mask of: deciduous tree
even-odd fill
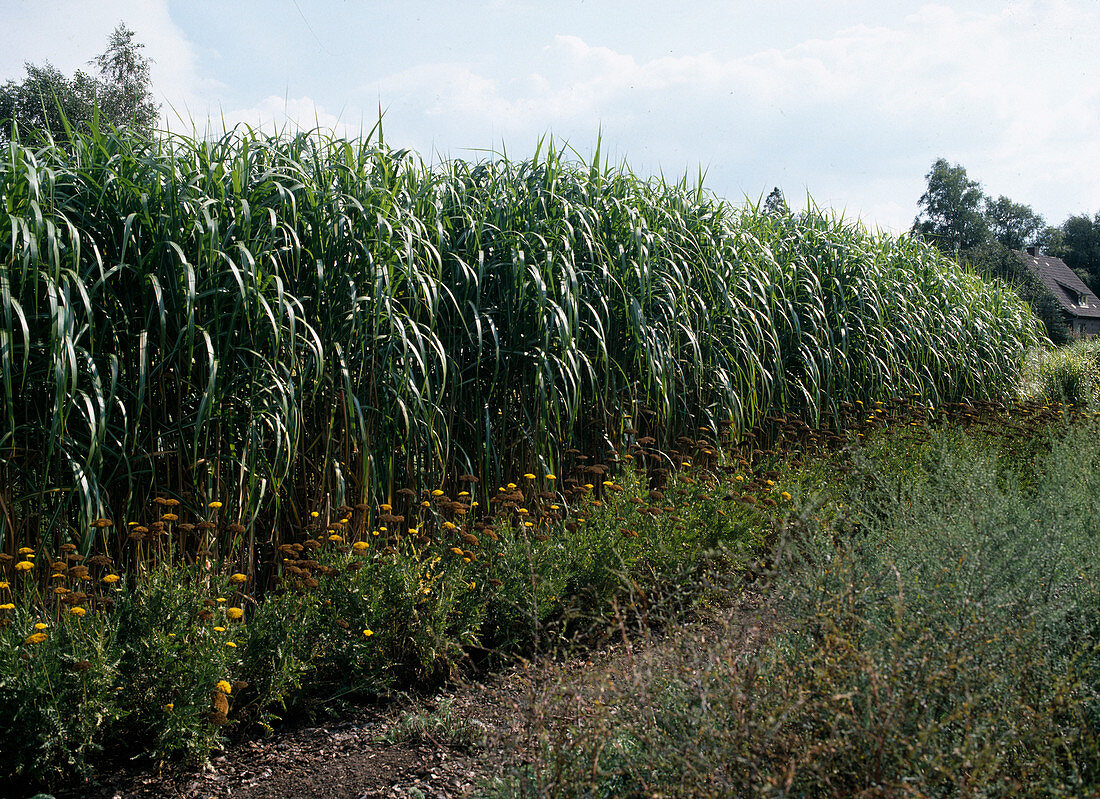
[[[986,240],[989,230],[983,211],[984,195],[977,181],[970,180],[964,167],[957,164],[953,166],[945,159],[939,158],[926,175],[927,187],[918,202],[920,212],[914,221],[912,231],[928,240],[945,252],[957,255],[977,246]]]
[[[106,50],[90,62],[98,68],[98,78],[78,69],[70,78],[46,61],[42,66],[25,63],[26,76],[22,82],[11,80],[0,86],[0,140],[9,140],[17,129],[23,137],[35,133],[61,140],[69,138],[69,129],[80,130],[98,117],[100,123],[146,131],[154,126],[159,110],[150,93],[150,60],[140,53],[144,46],[134,40],[134,33],[121,22],[111,34]]]

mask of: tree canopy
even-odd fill
[[[1044,218],[1035,213],[1029,206],[1017,203],[1002,195],[995,200],[987,197],[984,204],[984,214],[991,237],[1006,248],[1021,250],[1035,243],[1037,238],[1046,225]]]
[[[142,54],[143,45],[135,41],[135,33],[121,22],[110,35],[105,51],[89,62],[99,70],[95,77],[79,69],[69,78],[47,61],[41,65],[25,62],[26,76],[22,82],[11,80],[0,86],[0,140],[10,140],[18,132],[23,138],[30,133],[49,136],[56,140],[68,140],[71,131],[84,128],[95,120],[118,127],[147,131],[153,128],[160,110],[150,91],[150,60]]]
[[[947,253],[956,255],[980,245],[986,240],[989,229],[983,210],[985,197],[977,181],[970,180],[964,168],[957,164],[953,166],[945,159],[939,158],[926,175],[927,188],[918,201],[920,212],[914,221],[913,232],[922,236]]]

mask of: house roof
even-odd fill
[[[1073,271],[1059,258],[1043,255],[1033,255],[1027,252],[1014,251],[1055,297],[1067,312],[1077,317],[1100,318],[1100,300]]]

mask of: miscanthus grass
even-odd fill
[[[284,522],[299,524],[309,508],[389,500],[396,486],[432,486],[448,475],[472,473],[495,485],[504,473],[554,472],[569,447],[590,451],[649,434],[665,444],[696,425],[734,436],[773,411],[817,423],[844,402],[920,394],[934,401],[996,397],[1011,385],[1024,349],[1038,341],[1040,328],[1010,290],[978,280],[918,241],[875,234],[820,209],[770,216],[757,206],[733,207],[696,185],[639,178],[623,165],[575,162],[548,141],[528,160],[448,161],[432,165],[373,136],[351,141],[324,135],[269,137],[248,130],[209,140],[167,135],[150,140],[99,130],[63,146],[10,143],[0,157],[0,544],[76,541],[85,553],[104,531],[89,526],[97,518],[130,518],[154,496],[175,496],[194,517],[219,501],[219,523],[231,522],[234,549],[251,557],[262,543],[279,546]],[[640,420],[634,433],[624,432],[623,415]]]

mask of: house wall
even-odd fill
[[[1090,318],[1075,318],[1071,320],[1071,332],[1074,337],[1100,335],[1100,319]]]

